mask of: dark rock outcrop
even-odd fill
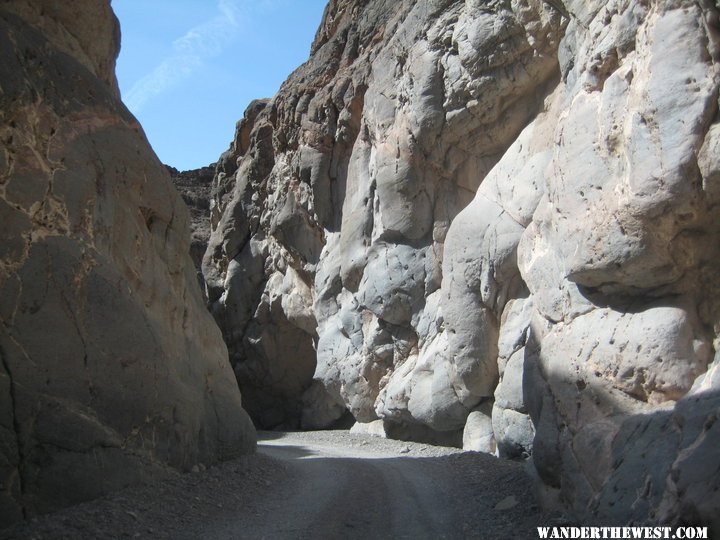
[[[190,213],[190,227],[191,231],[190,254],[197,270],[201,272],[202,259],[207,248],[210,235],[210,222],[209,218],[212,184],[216,167],[214,163],[202,168],[184,171],[180,171],[171,166],[166,166],[170,174],[171,181],[180,194]],[[204,289],[204,280],[202,284]]]
[[[254,450],[255,432],[244,410],[220,332],[205,308],[189,254],[189,214],[137,122],[120,101],[113,69],[119,45],[119,29],[108,1],[11,0],[0,3],[0,321],[0,523],[5,524],[26,516],[85,500],[173,467],[184,471]]]

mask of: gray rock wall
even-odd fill
[[[539,2],[530,6],[447,2],[340,2],[330,2],[309,60],[289,78],[273,101],[250,106],[217,179],[212,238],[203,264],[213,310],[227,340],[235,370],[255,420],[265,427],[281,425],[326,425],[348,408],[359,421],[385,419],[443,430],[461,430],[468,412],[484,397],[492,396],[494,380],[458,398],[452,384],[463,385],[463,375],[450,375],[440,363],[429,371],[423,368],[422,351],[437,345],[439,291],[442,279],[443,251],[450,222],[468,202],[482,179],[542,105],[544,88],[550,88],[559,71],[556,55],[562,21],[557,12]],[[413,372],[419,382],[414,399],[407,394],[407,378]],[[522,24],[528,16],[539,22],[530,29]],[[326,392],[311,384],[314,375]]]
[[[255,432],[242,404],[220,332],[205,309],[189,253],[189,216],[166,171],[150,148],[138,123],[120,102],[113,68],[119,45],[118,25],[108,2],[10,1],[0,6],[0,245],[0,524],[82,501],[172,468],[187,470],[198,464],[209,464],[254,450]]]
[[[250,106],[217,178],[211,241],[203,265],[213,310],[231,350],[231,360],[256,422],[263,425],[327,426],[347,410],[362,424],[382,420],[384,433],[435,440],[465,440],[467,446],[511,457],[531,455],[549,499],[556,498],[582,519],[717,523],[719,513],[717,435],[717,354],[720,331],[720,282],[715,265],[719,250],[718,8],[706,1],[593,1],[403,2],[338,0],[329,3],[308,62],[295,71],[272,100]]]

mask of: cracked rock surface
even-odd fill
[[[0,523],[7,524],[28,515],[49,511],[94,497],[143,478],[163,475],[167,468],[186,470],[253,451],[256,434],[244,409],[220,333],[205,309],[189,253],[189,216],[166,171],[151,150],[138,123],[120,102],[113,68],[119,45],[119,28],[108,1],[52,2],[11,0],[0,5],[0,224]]]

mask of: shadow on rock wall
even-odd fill
[[[163,475],[170,468],[186,471],[254,451],[256,435],[242,403],[220,332],[205,309],[189,255],[188,213],[137,122],[120,101],[113,68],[119,45],[119,31],[109,1],[56,2],[48,0],[8,1],[0,4],[0,119],[0,419],[0,525],[96,497],[147,476]]]
[[[531,334],[525,353],[524,394],[535,428],[532,460],[544,485],[543,496],[549,506],[557,504],[569,509],[581,524],[616,525],[659,523],[674,525],[709,525],[712,538],[720,531],[720,471],[718,464],[720,393],[709,379],[717,376],[717,365],[708,373],[700,377],[690,392],[676,402],[668,402],[652,407],[637,403],[629,403],[627,397],[583,369],[571,369],[561,373],[553,369],[551,358]]]

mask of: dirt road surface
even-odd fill
[[[55,538],[292,539],[422,539],[463,538],[474,539],[537,538],[536,526],[558,522],[558,516],[543,515],[535,501],[522,463],[503,461],[487,455],[422,444],[388,440],[336,431],[293,433],[261,432],[257,456],[242,458],[202,472],[171,476],[164,480],[129,488],[104,498],[38,518],[0,533],[0,538]]]

